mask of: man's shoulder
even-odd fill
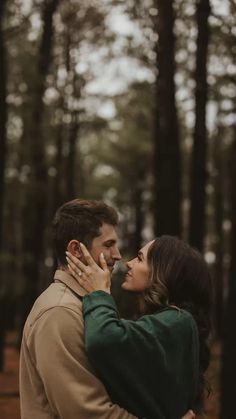
[[[54,282],[38,297],[33,306],[28,317],[27,322],[33,323],[37,321],[41,316],[45,315],[49,317],[53,311],[68,311],[72,312],[76,316],[82,316],[82,302],[79,296],[63,283],[59,282]]]
[[[81,310],[81,298],[65,284],[59,281],[57,282],[53,282],[37,299],[34,306],[41,307],[47,309],[51,307],[58,306],[58,307],[63,306],[73,309],[80,312]]]

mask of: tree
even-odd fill
[[[231,162],[230,167],[231,177],[231,219],[232,223],[231,234],[231,259],[229,272],[228,291],[227,304],[226,302],[223,333],[223,349],[221,383],[222,383],[221,390],[221,419],[233,419],[235,415],[235,408],[236,386],[235,380],[236,364],[236,357],[235,359],[236,347],[235,320],[236,316],[236,262],[235,258],[236,250],[236,193],[235,189],[236,171],[236,126],[234,126],[234,139],[230,153],[230,158]]]
[[[45,194],[47,182],[47,167],[45,155],[45,139],[43,127],[44,106],[43,97],[45,89],[46,79],[48,74],[52,56],[53,34],[54,30],[53,23],[53,17],[59,5],[60,0],[48,0],[42,4],[42,18],[43,26],[41,40],[39,45],[35,78],[31,93],[31,119],[29,131],[30,163],[31,176],[27,191],[27,204],[25,205],[24,226],[24,242],[25,258],[26,262],[25,267],[25,273],[27,284],[26,300],[24,306],[26,314],[37,296],[40,270],[43,253],[43,244],[45,221],[45,213],[46,209],[45,200]]]
[[[6,101],[7,89],[7,74],[6,51],[5,46],[3,24],[5,7],[6,9],[7,0],[3,0],[0,4],[0,63],[1,61],[0,70],[0,248],[1,250],[2,234],[3,213],[4,201],[4,175],[6,164],[7,134],[6,136],[7,120],[7,105]]]
[[[176,105],[175,100],[175,84],[174,80],[175,72],[175,39],[173,30],[174,18],[173,1],[169,0],[163,1],[157,0],[158,16],[157,28],[156,29],[158,35],[157,52],[157,69],[158,73],[156,81],[156,100],[157,108],[155,116],[154,160],[154,201],[155,235],[165,234],[180,235],[181,230],[180,221],[181,189],[181,171],[179,137]]]
[[[214,188],[215,194],[214,198],[215,216],[215,245],[214,249],[216,257],[213,274],[214,276],[214,287],[215,291],[214,300],[214,321],[215,333],[218,338],[222,338],[223,304],[223,295],[224,273],[223,263],[224,247],[224,234],[223,230],[224,208],[224,188],[225,154],[222,141],[223,135],[223,131],[221,126],[218,126],[218,131],[213,144],[213,159],[215,168],[214,183]]]
[[[143,230],[150,215],[151,197],[151,155],[152,150],[151,135],[153,104],[153,85],[147,82],[136,82],[131,85],[128,91],[113,98],[116,114],[112,120],[92,119],[85,133],[87,147],[91,144],[84,156],[84,164],[85,176],[90,179],[86,192],[86,197],[106,200],[117,207],[122,215],[120,222],[120,232],[123,250],[128,254],[134,256],[143,244]],[[153,233],[149,231],[150,236]]]
[[[206,171],[207,147],[206,114],[207,95],[208,91],[207,86],[207,56],[209,37],[209,31],[208,20],[210,13],[210,5],[209,0],[198,0],[196,4],[196,16],[198,32],[197,41],[197,48],[195,78],[196,82],[195,95],[195,124],[191,174],[191,185],[190,196],[191,206],[190,213],[189,240],[191,244],[201,250],[203,249],[203,245],[205,230],[206,180],[207,180]]]
[[[221,382],[221,410],[220,415],[221,419],[231,419],[235,416],[234,411],[236,392],[236,385],[234,380],[236,369],[236,361],[235,357],[236,347],[236,336],[234,332],[235,328],[236,308],[236,261],[235,257],[236,251],[236,192],[235,188],[236,170],[236,128],[235,119],[236,113],[235,98],[235,94],[231,100],[230,112],[233,117],[234,122],[231,131],[232,140],[229,149],[229,171],[228,175],[230,196],[229,195],[231,228],[230,235],[230,264],[228,278],[227,301],[226,300],[223,328],[223,352],[222,359]],[[229,54],[230,62],[235,62],[235,35],[234,31],[235,23],[236,4],[234,0],[230,0],[229,5],[228,30],[226,32],[226,44]],[[226,81],[235,92],[236,82],[235,71],[233,75],[226,72]]]
[[[6,101],[7,89],[7,74],[6,51],[4,37],[3,23],[4,21],[4,14],[7,2],[7,0],[0,1],[0,253],[2,250],[3,238],[3,211],[4,207],[5,187],[5,172],[6,162],[7,140],[7,105]],[[3,356],[3,350],[5,331],[5,303],[2,286],[3,287],[2,280],[0,286],[0,372],[3,368],[4,361]]]

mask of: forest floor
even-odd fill
[[[0,373],[0,419],[20,419],[19,387],[18,377],[19,371],[19,354],[16,348],[14,338],[14,334],[8,334],[7,343],[5,350],[5,365],[4,372]],[[214,343],[212,347],[212,360],[208,371],[207,378],[212,388],[211,394],[206,400],[205,406],[206,408],[206,414],[203,419],[219,419],[219,379],[220,357],[220,343]]]
[[[4,371],[0,375],[0,419],[20,419],[19,385],[18,377],[19,371],[19,353],[16,347],[16,337],[14,333],[9,333],[7,336],[4,356],[5,364]]]

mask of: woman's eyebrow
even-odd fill
[[[143,260],[144,256],[143,253],[141,252],[143,251],[139,251],[138,254],[138,256],[142,258]]]

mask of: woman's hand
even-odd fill
[[[77,258],[70,253],[66,252],[67,257],[66,257],[68,264],[68,268],[71,274],[75,279],[87,292],[91,292],[101,290],[110,293],[111,281],[111,274],[107,266],[107,264],[103,254],[101,252],[100,259],[100,263],[101,267],[97,265],[97,264],[91,256],[86,247],[80,242],[81,249],[85,259],[87,266]]]
[[[196,417],[196,416],[192,410],[190,410],[181,418],[184,419],[195,419]]]

